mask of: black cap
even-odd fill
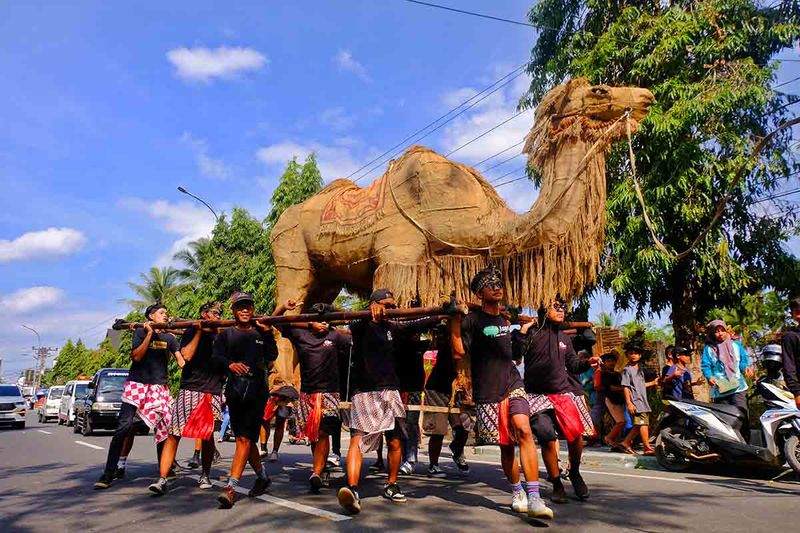
[[[385,288],[381,289],[377,289],[373,291],[370,297],[370,302],[374,302],[376,303],[382,300],[390,298],[394,298],[393,293],[388,289]]]
[[[675,356],[684,355],[691,355],[692,350],[688,348],[679,346],[674,348],[673,353]]]
[[[165,305],[159,302],[155,302],[157,303],[152,304],[145,309],[144,313],[145,317],[149,320],[151,314],[156,311],[160,309],[166,309]]]
[[[240,291],[235,291],[230,299],[231,306],[235,305],[242,302],[248,302],[254,305],[254,299],[252,295],[248,293]]]

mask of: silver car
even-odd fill
[[[38,418],[40,423],[45,423],[51,419],[58,419],[60,405],[63,392],[65,387],[63,386],[51,386],[48,391],[47,397],[44,400],[38,410]]]
[[[22,429],[25,428],[25,417],[27,413],[27,403],[20,390],[17,385],[12,385],[0,384],[0,425],[11,425],[16,428]]]
[[[58,423],[73,426],[75,422],[75,410],[76,404],[80,404],[85,400],[87,393],[87,386],[90,380],[75,380],[67,382],[64,391],[62,395],[58,418]]]

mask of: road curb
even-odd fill
[[[594,467],[610,467],[634,469],[662,470],[653,456],[629,455],[629,454],[595,451],[589,449],[585,449],[583,454],[582,465]],[[467,447],[467,453],[478,457],[499,457],[500,454],[498,446],[483,446],[481,447]],[[566,448],[561,448],[561,455],[565,460],[567,456]]]

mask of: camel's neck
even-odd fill
[[[576,224],[595,226],[602,221],[602,212],[605,207],[605,155],[604,146],[594,146],[594,142],[572,138],[563,141],[554,149],[555,153],[546,158],[542,170],[542,179],[540,193],[530,210],[513,221],[514,228],[511,234],[518,237],[515,248],[521,250],[539,245],[555,243]],[[596,227],[584,227],[587,234],[593,233]]]

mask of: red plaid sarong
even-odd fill
[[[171,418],[171,406],[172,400],[169,390],[166,385],[152,384],[145,384],[128,380],[125,384],[121,401],[134,406],[137,410],[137,414],[154,433],[155,441],[160,442],[166,439],[169,433]]]
[[[329,392],[306,393],[300,392],[297,411],[298,417],[298,424],[301,431],[308,438],[311,443],[319,441],[319,429],[323,418],[330,417],[339,418],[339,393]]]
[[[583,397],[572,393],[544,395],[540,394],[527,394],[531,415],[550,409],[554,410],[557,421],[567,441],[573,441],[582,436],[593,436],[595,432],[590,413]]]

